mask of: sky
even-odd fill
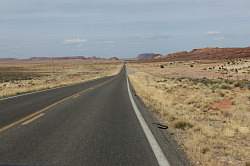
[[[73,56],[77,55],[107,57],[116,56],[122,58],[134,57],[138,54],[155,52],[165,54],[178,51],[189,50],[194,48],[209,47],[245,47],[250,46],[250,0],[0,0],[0,57],[24,58],[38,56]]]

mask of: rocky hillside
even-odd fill
[[[169,54],[163,57],[162,59],[167,60],[207,60],[205,59],[212,60],[226,59],[245,58],[250,57],[250,47],[245,47],[247,48],[211,48],[193,49],[192,51],[188,52],[186,51]]]
[[[117,57],[112,57],[108,59],[111,60],[115,60],[116,61],[120,59]]]
[[[158,59],[162,57],[162,55],[161,54],[151,53],[142,53],[144,54],[140,54],[137,56],[137,60],[145,60]]]

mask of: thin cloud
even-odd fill
[[[207,35],[212,36],[220,35],[222,33],[218,31],[209,31],[208,30]]]
[[[87,39],[75,38],[68,38],[70,39],[65,39],[63,42],[64,44],[69,45],[78,45],[84,43],[88,41]]]

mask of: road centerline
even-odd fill
[[[28,120],[22,123],[22,125],[27,125],[32,122],[40,118],[46,114],[44,113],[40,113],[42,114],[37,114],[39,115],[35,116]]]
[[[32,118],[33,118],[38,115],[45,112],[59,104],[60,104],[70,99],[74,99],[76,95],[80,95],[79,96],[89,91],[93,90],[106,84],[112,81],[115,77],[112,78],[103,82],[92,87],[90,87],[74,94],[64,98],[50,105],[49,105],[42,109],[37,111],[22,118],[11,123],[0,128],[0,134],[7,130],[20,124]]]

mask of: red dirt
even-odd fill
[[[205,60],[224,59],[228,59],[245,58],[250,57],[250,47],[245,47],[247,48],[211,48],[195,49],[191,50],[193,51],[187,52],[188,51],[173,53],[174,54],[169,54],[162,59],[171,60]]]
[[[173,53],[164,56],[160,56],[154,57],[137,59],[141,61],[178,61],[197,60],[218,60],[233,59],[246,58],[250,58],[250,47],[247,47],[243,48],[208,48],[194,49],[191,51],[185,51]]]
[[[231,108],[233,104],[231,100],[229,99],[225,99],[218,101],[212,104],[212,108],[217,109],[230,109]]]

